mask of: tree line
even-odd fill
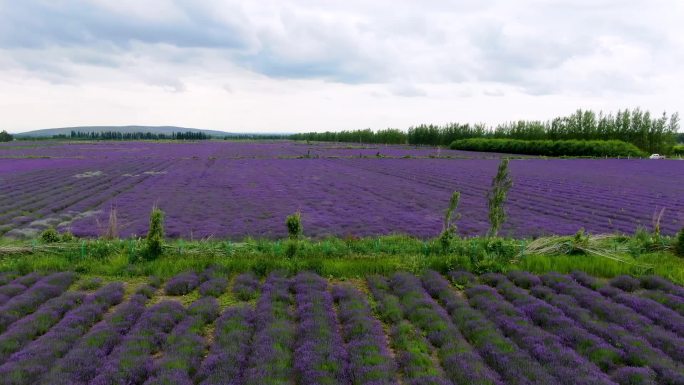
[[[72,130],[68,137],[66,134],[56,135],[52,137],[55,139],[66,139],[64,138],[79,140],[206,140],[211,139],[211,136],[202,132],[193,132],[189,131],[183,132],[174,132],[170,134],[143,132],[136,132],[124,133],[115,131],[93,132],[88,132],[74,131]]]
[[[300,134],[292,135],[290,139],[299,140],[350,142],[446,146],[457,140],[476,138],[512,139],[525,140],[621,140],[634,145],[641,150],[650,153],[670,153],[677,141],[684,139],[684,134],[678,134],[680,118],[678,114],[654,116],[649,112],[638,109],[619,110],[616,114],[599,112],[588,110],[579,110],[568,116],[559,117],[546,121],[522,121],[504,123],[492,127],[484,124],[450,123],[443,125],[426,124],[410,127],[407,132],[396,129],[387,129],[374,132],[369,129],[364,130]]]

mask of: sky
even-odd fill
[[[423,123],[467,122],[493,124],[522,119],[548,119],[580,108],[608,112],[637,107],[656,113],[684,111],[684,0],[461,0],[372,0],[283,0],[236,1],[226,0],[0,0],[0,128],[14,133],[43,128],[86,125],[172,125],[237,132],[299,132],[352,129],[406,128]]]

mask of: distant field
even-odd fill
[[[291,142],[235,142],[213,141],[193,143],[147,142],[22,142],[0,144],[0,234],[17,237],[31,236],[50,225],[72,230],[78,236],[100,236],[103,232],[110,208],[116,208],[121,236],[146,234],[149,209],[155,204],[167,213],[167,236],[190,238],[212,237],[239,239],[247,236],[276,238],[286,236],[284,218],[300,209],[306,236],[364,236],[398,232],[423,237],[435,237],[441,230],[442,214],[454,189],[462,192],[458,230],[463,235],[483,235],[488,227],[485,195],[502,154],[468,152],[422,147]],[[661,223],[663,233],[673,234],[684,225],[684,162],[673,160],[571,159],[514,158],[510,166],[514,183],[507,204],[509,218],[501,234],[524,237],[548,234],[572,234],[582,227],[593,233],[621,231],[631,233],[639,226],[651,227],[653,214],[665,208]]]

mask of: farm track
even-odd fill
[[[668,294],[669,304],[681,306],[684,298],[669,293],[683,289],[663,281],[657,289],[646,280],[619,277],[606,284],[581,274],[536,276],[528,273],[492,274],[471,278],[467,290],[457,289],[446,277],[430,271],[420,278],[406,273],[367,277],[368,293],[362,282],[330,282],[310,272],[291,277],[274,274],[260,282],[248,274],[231,280],[231,286],[209,298],[197,294],[196,283],[179,296],[162,295],[158,289],[140,283],[110,284],[83,293],[73,274],[6,278],[0,289],[19,282],[34,283],[36,293],[43,291],[40,281],[65,288],[35,298],[26,291],[0,308],[14,320],[0,335],[0,371],[7,384],[92,384],[111,383],[156,384],[181,375],[186,383],[209,385],[229,380],[237,384],[269,383],[277,379],[298,384],[330,383],[341,384],[513,384],[557,383],[622,384],[630,373],[638,373],[650,383],[679,384],[684,380],[684,368],[679,354],[681,318],[664,304],[658,314],[671,316],[669,323],[624,304],[626,300]],[[217,278],[211,270],[196,276],[200,283]],[[18,300],[31,302],[18,313],[10,310]],[[169,290],[183,280],[170,279],[163,290]],[[50,321],[39,326],[33,320],[45,317]],[[633,286],[623,286],[628,279]]]

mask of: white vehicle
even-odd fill
[[[651,154],[653,155],[649,156],[649,159],[665,159],[665,156],[657,154]]]

